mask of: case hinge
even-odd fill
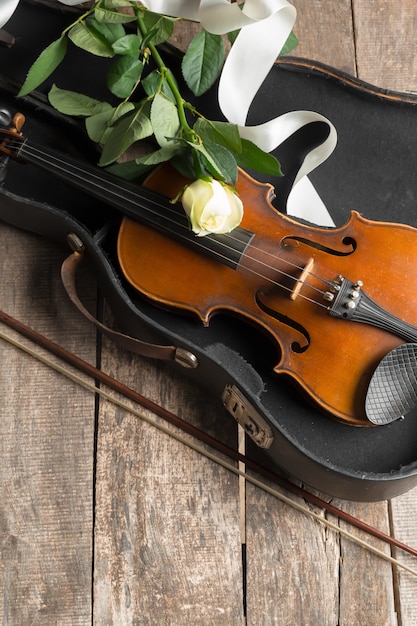
[[[247,433],[259,447],[267,449],[271,446],[274,438],[272,429],[268,423],[254,408],[247,400],[240,390],[234,385],[227,385],[224,390],[222,396],[222,400],[225,407],[234,418],[244,429]]]

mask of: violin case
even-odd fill
[[[0,219],[8,224],[42,235],[67,247],[67,235],[74,232],[84,245],[102,291],[124,333],[155,344],[178,346],[198,359],[198,367],[185,367],[173,360],[172,364],[199,385],[208,387],[219,403],[219,410],[241,421],[254,439],[253,452],[259,448],[284,473],[331,496],[360,501],[375,501],[391,498],[417,485],[417,411],[385,426],[358,428],[337,422],[315,410],[287,381],[271,373],[277,356],[265,336],[233,318],[218,315],[206,329],[194,320],[163,311],[142,300],[127,284],[119,270],[115,249],[115,235],[121,217],[117,209],[108,207],[31,166],[3,159],[1,163]],[[283,58],[272,68],[251,109],[249,123],[258,123],[291,110],[313,110],[327,117],[338,130],[338,145],[333,155],[309,176],[338,226],[346,222],[353,208],[369,219],[417,224],[417,181],[414,156],[417,143],[417,99],[412,96],[383,91],[331,68],[303,59]],[[95,80],[105,62],[74,48],[46,85],[27,97],[16,99],[17,92],[33,59],[74,19],[76,9],[45,0],[23,0],[6,27],[9,38],[15,38],[13,45],[0,45],[0,111],[23,112],[27,118],[24,134],[37,142],[95,164],[99,156],[79,122],[60,115],[49,106],[46,95],[53,81],[65,89],[74,89],[100,99],[109,99],[102,80]],[[306,153],[326,138],[327,126],[316,122],[296,133],[275,151],[286,176],[270,181],[276,188],[275,208],[284,212],[293,180]],[[198,106],[213,118],[219,117],[215,88]],[[173,63],[178,62],[178,52],[168,49]],[[340,359],[345,359],[342,345]]]

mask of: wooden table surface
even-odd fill
[[[86,390],[2,341],[0,345],[0,577],[1,583],[0,622],[5,625],[165,625],[267,626],[272,625],[414,626],[417,622],[417,580],[413,575],[390,564],[249,483],[243,499],[241,479],[124,410]],[[66,251],[42,239],[0,224],[1,308],[131,386],[185,418],[210,430],[217,417],[214,401],[162,365],[129,355],[106,340],[97,345],[95,331],[71,306],[60,283],[59,268]],[[417,5],[412,0],[294,0],[299,13],[295,29],[300,41],[297,54],[333,65],[378,86],[403,91],[417,91]],[[389,501],[370,504],[334,501],[337,506],[416,547],[417,490]],[[95,285],[93,276],[84,275],[82,283],[85,299],[94,307]],[[417,569],[414,557],[393,551],[394,557]],[[365,537],[386,553],[390,550],[379,541]],[[242,559],[242,541],[245,545],[246,560]]]

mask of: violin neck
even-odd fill
[[[172,203],[170,199],[141,186],[130,183],[86,163],[78,161],[55,151],[40,149],[26,141],[20,147],[19,156],[79,189],[113,207],[126,216],[158,230],[164,234],[215,258],[235,269],[238,265],[245,250],[253,234],[242,228],[235,228],[232,235],[210,235],[198,238],[190,229],[188,219],[180,203]]]

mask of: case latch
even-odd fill
[[[247,400],[240,390],[234,385],[227,385],[224,390],[222,396],[222,400],[225,407],[238,423],[243,427],[246,432],[254,441],[259,447],[267,449],[271,446],[274,439],[272,429],[265,419],[259,414]]]

